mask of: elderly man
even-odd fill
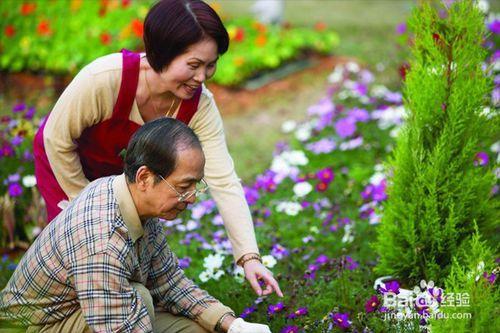
[[[198,193],[206,189],[203,177],[205,159],[198,139],[191,129],[175,119],[163,118],[146,124],[137,131],[130,141],[125,159],[124,174],[98,179],[87,186],[39,236],[22,259],[5,289],[0,292],[0,316],[28,325],[28,332],[207,332],[254,333],[271,331],[266,325],[249,323],[240,318],[236,319],[232,310],[222,304],[187,278],[177,264],[177,259],[170,249],[158,218],[173,219],[190,204],[194,202]]]

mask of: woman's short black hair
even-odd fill
[[[153,6],[146,16],[144,24],[144,41],[147,60],[151,66],[156,72],[160,72],[171,63],[174,58],[186,51],[188,47],[207,38],[211,38],[216,42],[219,56],[223,54],[227,51],[229,44],[229,36],[218,14],[207,4],[200,0],[161,0]]]
[[[179,152],[186,149],[202,149],[201,143],[195,133],[187,126],[179,120],[163,117],[145,124],[134,134],[129,142],[126,153],[124,167],[124,172],[129,183],[134,183],[137,171],[141,166],[145,166],[155,174],[167,178],[176,168],[177,157]],[[158,182],[160,177],[157,177]]]

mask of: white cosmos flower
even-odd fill
[[[217,281],[219,280],[221,276],[225,274],[224,271],[220,270],[216,271],[216,272],[212,274],[212,278]]]
[[[299,197],[303,197],[310,193],[312,191],[313,187],[310,183],[306,182],[301,182],[294,185],[293,190],[296,196]]]
[[[302,142],[306,141],[310,138],[312,133],[312,129],[310,126],[306,125],[302,125],[297,129],[295,133],[295,137],[300,141]]]
[[[296,166],[300,166],[307,165],[309,161],[304,152],[302,151],[296,150],[294,151],[289,151],[283,152],[281,156],[290,164]]]
[[[490,6],[488,1],[484,0],[478,0],[476,3],[477,8],[483,12],[484,14],[488,13]]]
[[[336,66],[334,70],[328,77],[328,82],[331,83],[337,83],[341,81],[343,77],[343,68],[340,66]]]
[[[302,206],[299,204],[295,202],[282,202],[277,205],[276,210],[279,212],[283,212],[288,215],[291,216],[295,216],[302,210]]]
[[[276,265],[277,261],[272,255],[266,255],[266,256],[261,257],[263,265],[269,268],[273,268]]]
[[[236,265],[234,270],[233,271],[233,276],[237,282],[238,281],[239,283],[243,283],[245,278],[244,269],[241,267],[237,265]]]
[[[208,271],[204,271],[199,274],[199,278],[202,282],[206,282],[210,279],[210,275],[211,275]]]
[[[360,67],[357,63],[353,62],[348,62],[345,66],[345,68],[349,71],[353,73],[358,73],[360,71]]]
[[[204,262],[203,266],[208,270],[210,271],[214,271],[222,266],[223,261],[225,257],[222,254],[218,253],[214,253],[216,254],[211,254],[208,256],[204,258]]]
[[[288,120],[283,123],[281,127],[283,133],[289,133],[296,129],[296,125],[297,126],[296,122],[292,120]]]
[[[29,188],[33,187],[37,184],[36,179],[34,175],[27,175],[22,178],[22,183],[24,187]]]

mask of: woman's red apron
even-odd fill
[[[129,120],[130,113],[134,102],[138,82],[140,65],[140,55],[123,49],[122,53],[123,59],[122,79],[119,93],[111,118],[84,130],[77,142],[77,150],[85,176],[91,181],[101,177],[121,174],[123,170],[122,152],[126,149],[130,138],[136,132],[140,125]],[[49,163],[44,146],[43,133],[45,126],[45,121],[40,127],[34,138],[35,174],[38,188],[46,203],[49,222],[62,210],[57,203],[69,199],[57,181]],[[183,100],[176,118],[187,125],[197,110],[201,91],[201,86],[190,100]]]

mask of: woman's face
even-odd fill
[[[207,38],[189,47],[186,52],[178,56],[159,74],[163,83],[164,88],[168,90],[177,97],[183,99],[188,99],[192,98],[195,92],[201,85],[204,81],[212,77],[216,70],[216,64],[218,59],[217,44],[213,39]]]

